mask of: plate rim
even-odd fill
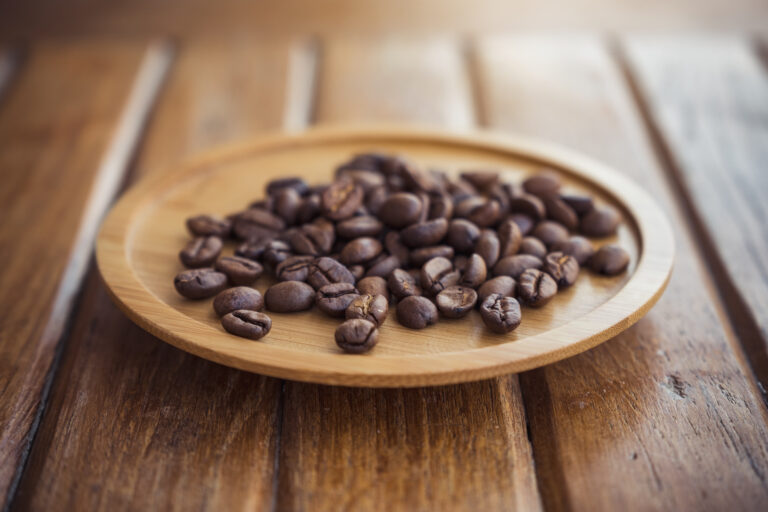
[[[101,226],[96,243],[96,259],[99,272],[111,298],[132,321],[155,336],[183,350],[224,365],[275,377],[315,383],[369,387],[409,387],[467,382],[544,366],[585,351],[620,333],[641,318],[660,299],[672,272],[675,246],[671,227],[663,211],[653,198],[632,180],[611,168],[579,153],[549,142],[516,135],[482,131],[455,133],[425,128],[375,125],[316,127],[300,133],[275,133],[215,147],[179,162],[173,171],[141,179],[127,190],[112,207]],[[429,354],[364,356],[322,352],[302,352],[278,346],[249,342],[248,351],[229,350],[225,347],[212,348],[200,340],[180,335],[167,325],[177,322],[189,322],[189,317],[159,299],[140,281],[130,264],[128,256],[132,235],[131,228],[142,210],[182,177],[202,172],[212,164],[217,165],[249,153],[300,145],[305,146],[346,140],[363,142],[367,140],[432,143],[500,153],[552,165],[589,182],[605,193],[629,212],[637,229],[639,258],[632,276],[617,293],[595,309],[551,330],[520,340],[464,350]],[[582,328],[583,324],[593,321],[600,325],[587,336],[562,342],[565,331]],[[554,344],[558,346],[545,350],[536,346]]]

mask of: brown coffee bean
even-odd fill
[[[503,222],[500,225],[497,232],[500,244],[500,250],[499,257],[502,258],[513,255],[518,253],[523,237],[522,233],[519,227],[514,221],[508,219]]]
[[[560,179],[556,174],[548,172],[542,172],[532,176],[523,181],[522,186],[527,193],[543,198],[553,196],[558,194],[560,187]]]
[[[430,195],[428,219],[444,218],[449,220],[453,215],[453,210],[454,208],[453,201],[450,195],[443,193],[439,193]]]
[[[235,252],[235,256],[241,257],[255,261],[263,260],[263,256],[267,247],[271,240],[247,241],[238,246]]]
[[[422,287],[431,295],[435,295],[446,288],[457,284],[460,277],[460,273],[454,269],[451,261],[445,258],[439,257],[430,260],[423,265],[420,274],[420,279]]]
[[[620,215],[616,210],[610,207],[605,206],[596,208],[584,215],[581,219],[579,227],[582,234],[591,237],[607,237],[615,234],[620,222]]]
[[[387,281],[389,289],[398,300],[409,296],[418,296],[422,295],[422,290],[416,279],[408,272],[402,269],[395,269],[388,277]]]
[[[294,255],[289,244],[281,240],[272,240],[264,247],[262,259],[266,264],[275,267],[288,258]]]
[[[364,194],[367,194],[369,191],[378,186],[382,186],[385,182],[385,177],[377,171],[366,170],[362,169],[349,169],[338,174],[337,177],[346,177],[351,179],[359,186],[363,189]]]
[[[352,301],[345,312],[346,319],[362,319],[367,320],[373,323],[378,327],[382,325],[386,319],[388,312],[388,301],[385,295],[375,295],[365,294],[359,296]]]
[[[339,236],[351,239],[366,236],[377,236],[383,229],[383,223],[376,218],[370,215],[353,217],[340,222],[336,226],[336,232]]]
[[[346,310],[349,305],[355,298],[359,297],[359,293],[354,284],[343,282],[325,285],[316,292],[315,302],[319,310],[331,316],[339,317],[344,316]]]
[[[314,258],[310,256],[299,255],[301,256],[291,256],[276,266],[275,271],[275,277],[280,281],[306,281],[313,266]]]
[[[506,276],[498,276],[484,282],[478,289],[478,299],[481,304],[489,295],[496,294],[500,294],[503,296],[509,296],[514,297],[516,294],[516,281],[512,277]]]
[[[575,213],[580,217],[590,212],[595,207],[591,197],[578,195],[569,194],[560,196],[563,201],[574,210]]]
[[[356,281],[361,279],[364,277],[366,270],[364,266],[359,264],[357,265],[352,265],[348,267],[351,273],[354,277]]]
[[[498,260],[500,255],[500,242],[496,232],[490,229],[484,229],[480,234],[475,245],[475,252],[483,258],[486,264],[487,268],[492,268]]]
[[[547,253],[547,249],[545,245],[537,238],[528,236],[523,238],[520,246],[519,254],[529,254],[543,260]]]
[[[494,171],[469,171],[467,172],[462,172],[460,175],[461,178],[471,183],[474,188],[479,191],[485,191],[491,188],[499,182],[499,173]]]
[[[520,305],[516,299],[512,297],[499,294],[491,294],[485,298],[481,304],[480,309],[481,318],[486,326],[495,333],[504,334],[511,332],[521,324],[522,317]]]
[[[219,237],[223,239],[229,237],[231,230],[231,222],[227,219],[223,219],[219,217],[211,215],[199,215],[187,219],[186,225],[190,233],[194,236],[206,237],[211,236]]]
[[[256,340],[263,338],[271,329],[272,323],[270,317],[263,313],[249,310],[236,310],[225,315],[221,321],[222,325],[226,331],[232,334],[249,339]]]
[[[402,162],[400,169],[400,175],[406,187],[415,192],[429,192],[439,190],[439,184],[434,174],[419,168],[411,162]]]
[[[572,256],[563,254],[562,252],[553,252],[548,254],[544,261],[542,270],[551,276],[557,284],[559,289],[570,286],[575,283],[579,273],[580,268],[576,259]]]
[[[481,196],[471,196],[459,202],[456,206],[455,213],[457,217],[465,218],[481,228],[487,227],[495,224],[499,221],[501,214],[501,209],[498,201],[488,199]]]
[[[283,281],[270,286],[267,290],[264,296],[266,308],[271,311],[279,313],[287,313],[303,311],[311,308],[315,300],[315,291],[309,284],[299,281]]]
[[[252,240],[271,236],[274,237],[278,231],[285,229],[285,221],[264,208],[252,208],[240,214],[233,224],[233,232],[239,238],[245,240]]]
[[[526,214],[518,213],[512,213],[508,218],[517,224],[520,229],[521,233],[524,237],[530,234],[534,227],[537,221],[532,217]]]
[[[454,249],[447,245],[437,245],[439,246],[425,247],[414,249],[409,256],[409,264],[415,267],[420,267],[429,260],[438,257],[443,257],[449,259],[454,259]]]
[[[375,324],[363,319],[352,319],[344,322],[336,329],[334,337],[338,346],[347,353],[360,354],[368,351],[374,347],[378,340],[378,330]]]
[[[546,210],[544,203],[535,195],[524,193],[518,195],[510,198],[509,207],[509,211],[512,213],[517,213],[527,215],[536,221],[545,218]],[[527,231],[520,226],[524,235]]]
[[[313,193],[303,198],[301,203],[297,211],[296,222],[298,224],[305,224],[311,222],[320,215],[322,210],[321,203],[321,198],[320,194]]]
[[[589,259],[594,253],[594,248],[589,240],[583,236],[573,235],[567,240],[555,243],[552,247],[552,251],[559,251],[565,254],[573,256],[580,265],[585,265]]]
[[[213,308],[216,313],[220,317],[237,310],[246,310],[261,311],[264,306],[264,299],[259,291],[249,287],[239,286],[224,290],[217,294],[213,302]]]
[[[387,251],[389,254],[397,257],[401,265],[405,265],[409,263],[410,251],[401,241],[399,233],[395,231],[389,231],[384,238],[384,243]]]
[[[467,266],[469,258],[465,255],[462,254],[455,257],[453,260],[454,269],[458,271],[463,273]]]
[[[190,299],[201,299],[211,297],[226,288],[227,284],[227,276],[223,273],[215,271],[213,268],[200,268],[183,271],[176,275],[174,279],[174,286],[178,293],[183,296]]]
[[[219,238],[212,235],[207,237],[198,237],[190,241],[179,254],[179,258],[184,265],[189,268],[196,268],[210,266],[218,257],[223,247],[223,241]]]
[[[387,256],[369,267],[365,275],[369,277],[376,276],[384,278],[388,276],[391,272],[397,268],[400,268],[400,263],[397,257],[393,256]]]
[[[446,243],[454,248],[456,252],[463,253],[468,253],[473,251],[478,240],[481,234],[480,228],[471,221],[462,218],[458,218],[450,221],[447,233]]]
[[[298,177],[289,177],[285,178],[281,178],[270,181],[266,187],[266,192],[268,196],[272,196],[280,191],[284,189],[292,189],[300,195],[306,195],[309,191],[309,187],[303,179]]]
[[[473,288],[464,286],[449,286],[436,295],[436,302],[438,310],[444,317],[454,319],[463,317],[473,309],[477,301],[477,293]]]
[[[413,329],[422,329],[436,323],[438,319],[438,311],[435,305],[428,298],[417,296],[411,296],[403,299],[397,304],[397,318],[399,323],[404,326]]]
[[[330,220],[339,221],[351,217],[354,213],[362,204],[364,193],[363,189],[350,178],[340,178],[327,187],[322,195],[321,202],[323,212]]]
[[[562,225],[554,221],[545,220],[538,223],[531,234],[540,240],[550,249],[555,243],[566,241],[570,235],[569,231]]]
[[[389,291],[386,279],[375,276],[370,277],[365,277],[359,280],[356,285],[361,295],[382,295],[389,298]]]
[[[575,211],[567,204],[563,200],[556,196],[552,196],[544,199],[544,203],[547,211],[547,217],[552,220],[558,222],[570,230],[574,230],[578,227],[579,219]]]
[[[461,285],[472,288],[476,288],[486,281],[487,273],[487,267],[483,258],[477,254],[473,254],[468,260],[466,266],[462,272],[462,276],[460,280]]]
[[[619,274],[623,272],[627,269],[630,259],[628,252],[622,248],[616,245],[610,244],[602,247],[591,257],[588,263],[591,270],[598,273],[611,276]]]
[[[378,213],[379,218],[389,227],[395,229],[400,229],[405,227],[418,221],[422,210],[422,203],[418,196],[410,193],[401,192],[390,195],[381,206]]]
[[[356,281],[355,277],[349,269],[335,259],[328,257],[320,257],[313,262],[309,269],[306,281],[312,286],[317,289],[330,284],[343,282],[352,284]]]
[[[448,221],[443,218],[440,218],[414,224],[404,229],[400,233],[401,241],[406,245],[413,248],[432,246],[440,242],[444,237],[448,229]]]
[[[252,284],[260,277],[263,272],[263,266],[255,261],[245,258],[237,256],[232,256],[228,257],[224,257],[218,260],[215,265],[215,269],[227,275],[229,282],[235,285],[248,285]]]
[[[369,237],[361,237],[347,243],[342,250],[340,256],[340,260],[345,264],[350,265],[364,263],[373,259],[381,253],[383,248],[380,242],[376,239]]]
[[[320,223],[318,224],[308,224],[303,226],[298,230],[293,232],[289,238],[290,245],[295,253],[305,255],[319,256],[330,252],[335,241],[335,231],[333,225],[329,223]]]
[[[273,199],[273,212],[280,217],[284,221],[286,225],[292,225],[296,224],[299,211],[303,201],[298,191],[295,188],[285,187],[280,189],[272,195]]]
[[[494,266],[493,271],[495,276],[504,275],[513,277],[517,279],[526,269],[540,269],[543,264],[542,260],[532,255],[526,254],[518,254],[500,259],[498,263]]]
[[[557,292],[557,284],[552,277],[548,274],[536,269],[528,269],[520,275],[517,288],[518,295],[522,303],[531,307],[541,307],[551,300]]]

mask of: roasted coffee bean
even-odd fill
[[[560,198],[556,196],[552,196],[544,199],[544,203],[547,211],[547,217],[550,219],[558,222],[570,230],[574,230],[578,227],[579,219],[574,210]]]
[[[409,256],[409,264],[415,267],[420,267],[429,260],[438,257],[443,257],[449,259],[454,259],[454,250],[451,246],[445,245],[437,245],[439,246],[425,247],[414,249]]]
[[[372,215],[377,216],[380,209],[383,204],[389,196],[389,192],[385,184],[380,186],[375,187],[366,193],[364,200],[364,204],[370,213]]]
[[[500,244],[499,258],[502,258],[513,255],[518,253],[522,241],[523,235],[518,225],[510,219],[508,219],[501,223],[497,231]]]
[[[311,222],[320,215],[322,210],[321,203],[321,198],[320,194],[315,194],[313,193],[303,198],[301,203],[297,211],[296,224],[305,224]]]
[[[258,241],[247,241],[238,246],[235,252],[235,256],[241,257],[255,261],[259,261],[263,260],[263,256],[270,240],[260,240]]]
[[[402,269],[396,269],[387,277],[388,288],[397,299],[402,299],[409,296],[418,296],[422,295],[422,290],[416,279],[408,272]]]
[[[340,178],[332,183],[322,194],[321,204],[323,213],[331,220],[338,221],[351,217],[354,213],[362,204],[364,193],[363,189],[350,178]]]
[[[273,180],[268,183],[266,187],[266,191],[267,195],[271,196],[284,189],[292,189],[300,195],[304,195],[309,192],[309,188],[307,184],[303,179],[296,177],[288,177]]]
[[[286,188],[278,189],[273,196],[273,212],[279,216],[284,221],[286,225],[292,225],[296,224],[299,211],[303,201],[299,193],[293,188]]]
[[[422,210],[422,203],[418,196],[414,194],[403,192],[391,194],[381,206],[378,213],[378,217],[389,227],[395,229],[400,229],[405,227],[418,221]]]
[[[436,295],[436,302],[438,310],[444,317],[453,319],[463,317],[473,309],[477,301],[477,293],[473,288],[465,286],[449,286]]]
[[[225,238],[229,237],[231,229],[231,223],[228,219],[224,219],[211,215],[200,215],[186,219],[186,225],[191,235],[203,237],[214,236],[221,238]]]
[[[494,267],[493,270],[495,276],[504,275],[513,277],[517,279],[526,269],[540,269],[543,264],[542,260],[532,255],[526,254],[518,254],[500,259]]]
[[[446,243],[454,248],[457,253],[469,253],[475,250],[475,246],[481,234],[481,229],[471,221],[461,218],[457,218],[450,221],[448,228],[446,239]]]
[[[430,201],[430,196],[425,192],[418,192],[417,195],[421,203],[421,208],[418,219],[416,223],[422,223],[428,220],[429,215]]]
[[[397,257],[401,265],[407,265],[411,254],[409,250],[402,242],[400,238],[399,232],[391,231],[386,234],[384,239],[384,243],[387,251],[389,254]]]
[[[582,236],[574,235],[567,240],[555,243],[552,247],[552,251],[559,251],[565,254],[573,256],[580,265],[585,265],[589,259],[594,253],[594,248],[589,240]]]
[[[462,254],[455,257],[453,260],[454,269],[459,271],[463,273],[467,266],[469,258],[465,255]]]
[[[501,334],[505,334],[511,332],[521,324],[522,316],[520,305],[516,299],[512,297],[499,294],[491,294],[484,299],[480,307],[480,314],[484,323],[491,331]]]
[[[523,238],[520,246],[519,253],[522,254],[527,254],[535,256],[538,258],[543,260],[547,253],[547,249],[543,242],[542,242],[537,238],[529,236]]]
[[[545,220],[538,223],[532,232],[531,235],[539,239],[550,249],[555,243],[566,241],[570,235],[569,231],[562,225],[554,221]]]
[[[264,306],[264,300],[260,292],[256,289],[244,286],[239,286],[224,290],[217,294],[213,302],[213,308],[216,313],[220,317],[237,310],[244,310],[261,311]]]
[[[498,260],[500,255],[500,242],[496,232],[490,229],[486,229],[481,231],[480,235],[475,245],[475,252],[481,256],[485,261],[487,268],[492,268]]]
[[[616,233],[620,220],[620,215],[616,210],[610,207],[605,206],[596,208],[584,215],[581,219],[579,227],[582,234],[591,237],[607,237]]]
[[[328,257],[320,257],[311,264],[306,281],[317,290],[324,286],[335,283],[346,283],[355,284],[356,278],[349,269],[335,259]]]
[[[558,176],[549,172],[542,172],[532,176],[523,181],[522,186],[526,192],[542,198],[554,196],[558,194],[560,187],[560,180]]]
[[[452,198],[448,194],[442,193],[430,195],[428,219],[434,219],[439,218],[452,219],[454,206]]]
[[[342,172],[337,176],[350,178],[359,186],[363,189],[364,194],[367,194],[369,191],[378,186],[384,185],[385,181],[385,177],[380,173],[376,171],[357,169],[350,169]]]
[[[364,263],[371,260],[377,256],[382,252],[382,245],[378,240],[370,237],[362,237],[351,241],[345,245],[340,254],[340,260],[345,264],[350,265]]]
[[[365,275],[369,277],[375,276],[382,277],[387,277],[391,272],[397,268],[400,268],[400,263],[398,258],[394,256],[388,256],[369,267]]]
[[[210,236],[206,237],[198,237],[190,241],[179,254],[179,258],[184,265],[189,268],[196,268],[210,266],[218,257],[223,247],[223,243],[221,239],[215,236]]]
[[[471,196],[460,201],[456,206],[455,211],[455,215],[461,218],[465,218],[481,228],[490,226],[495,224],[499,221],[501,214],[501,209],[498,201],[490,200],[482,196]]]
[[[230,283],[236,285],[251,285],[260,277],[263,272],[263,266],[255,261],[245,258],[237,256],[231,256],[229,257],[224,257],[218,260],[215,265],[215,269],[226,274]]]
[[[417,296],[411,296],[403,299],[397,304],[397,318],[399,323],[404,326],[413,329],[422,329],[436,323],[438,319],[438,311],[436,306],[428,298]]]
[[[364,266],[359,264],[357,265],[352,265],[348,267],[348,268],[350,272],[353,276],[356,281],[361,279],[364,277],[366,270]]]
[[[534,218],[526,214],[518,213],[512,213],[508,218],[517,224],[520,229],[521,233],[524,237],[529,235],[533,229],[537,221],[534,220]]]
[[[280,240],[272,240],[264,247],[262,259],[265,263],[272,266],[273,268],[290,257],[294,255],[289,244]]]
[[[459,179],[448,182],[448,192],[454,200],[465,197],[478,194],[478,192],[472,184],[466,180],[459,178]]]
[[[360,293],[364,295],[382,295],[389,298],[389,289],[385,278],[376,276],[372,276],[370,277],[365,277],[359,280],[356,285]]]
[[[275,271],[275,277],[280,281],[306,281],[313,266],[314,258],[311,256],[302,255],[298,256],[291,256],[276,266]]]
[[[512,213],[524,214],[530,217],[535,221],[545,218],[546,210],[544,203],[537,196],[526,193],[522,193],[510,198],[509,207],[509,211]],[[526,230],[521,226],[520,225],[522,233],[526,234]]]
[[[239,238],[245,240],[252,240],[270,236],[274,237],[278,231],[285,229],[285,221],[264,208],[252,208],[240,214],[233,224],[233,232]]]
[[[473,254],[469,259],[466,266],[463,271],[460,281],[461,285],[472,288],[476,288],[486,281],[487,273],[487,267],[483,258],[477,254]]]
[[[533,307],[541,307],[551,300],[557,292],[557,284],[552,277],[548,274],[536,269],[528,269],[520,275],[517,287],[518,296],[523,304]]]
[[[256,340],[263,338],[271,329],[272,323],[270,317],[263,313],[249,310],[238,310],[227,314],[221,320],[222,325],[226,331],[232,334],[249,339]]]
[[[317,291],[315,301],[319,310],[331,316],[339,317],[344,316],[346,309],[353,300],[360,295],[354,284],[344,282],[325,285]]]
[[[496,294],[500,294],[503,296],[509,296],[514,297],[516,294],[516,289],[517,283],[512,277],[506,276],[498,276],[484,282],[478,289],[478,299],[481,304],[489,295]]]
[[[437,244],[444,238],[448,229],[448,221],[443,218],[440,218],[414,224],[404,229],[400,232],[400,236],[403,243],[408,246],[414,248],[430,246]]]
[[[576,259],[572,256],[563,254],[562,252],[552,252],[547,255],[543,265],[542,270],[551,276],[557,284],[559,289],[570,286],[575,283],[579,273],[580,267]]]
[[[361,319],[353,319],[343,322],[336,330],[334,336],[336,342],[339,347],[347,353],[360,354],[368,351],[374,347],[378,340],[378,330],[375,324],[367,320]]]
[[[492,171],[472,171],[470,172],[462,172],[460,175],[461,178],[471,183],[474,188],[479,191],[485,191],[491,188],[499,182],[499,173]]]
[[[327,222],[317,222],[319,223],[305,225],[290,235],[289,240],[291,246],[294,252],[298,254],[317,256],[328,254],[331,250],[335,241],[335,231],[333,225]]]
[[[630,259],[628,252],[622,248],[616,245],[610,244],[602,247],[590,258],[588,263],[591,270],[598,273],[611,276],[619,274],[623,272],[627,269]]]
[[[251,202],[248,206],[248,209],[258,209],[263,210],[272,211],[273,205],[273,200],[272,196],[267,196],[266,198]],[[240,212],[237,216],[238,217],[245,212]]]
[[[415,192],[430,192],[439,190],[439,183],[434,174],[418,167],[411,162],[404,161],[400,167],[400,174],[407,188]]]
[[[346,238],[356,238],[364,236],[377,236],[383,229],[383,224],[375,217],[368,215],[364,216],[352,217],[341,222],[336,225],[336,233],[340,236]]]
[[[315,300],[315,290],[309,285],[301,281],[283,281],[270,286],[267,290],[264,296],[266,308],[271,311],[279,313],[286,313],[302,311],[311,308]]]
[[[560,196],[563,201],[574,210],[575,213],[580,217],[590,212],[595,207],[591,197],[578,195],[569,194]]]
[[[420,274],[420,279],[423,289],[432,295],[435,295],[446,288],[457,284],[460,277],[460,273],[454,269],[451,261],[445,258],[439,257],[430,260],[423,265]]]
[[[389,156],[377,153],[362,153],[353,156],[350,160],[338,166],[335,173],[340,173],[346,170],[353,169],[367,170],[381,172],[384,165],[390,158]]]
[[[200,268],[183,271],[176,275],[174,279],[174,286],[178,293],[183,296],[190,299],[201,299],[211,297],[226,288],[227,284],[227,276],[223,273],[215,271],[213,268]]]
[[[388,301],[385,295],[374,295],[367,294],[359,296],[352,301],[345,312],[346,319],[362,319],[367,320],[373,323],[378,327],[382,325],[386,319],[388,312]]]

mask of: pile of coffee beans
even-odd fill
[[[178,255],[188,269],[174,277],[175,289],[187,299],[215,298],[212,305],[226,332],[258,340],[271,330],[271,319],[262,310],[280,313],[302,312],[313,307],[342,321],[335,334],[336,344],[346,352],[361,353],[369,350],[379,341],[379,327],[386,320],[391,303],[396,305],[398,323],[417,330],[433,325],[441,318],[460,319],[476,308],[489,331],[501,334],[511,332],[522,322],[522,307],[543,307],[559,291],[574,284],[583,266],[603,276],[625,272],[630,258],[623,248],[609,243],[596,250],[588,239],[614,235],[621,220],[616,209],[596,204],[590,196],[565,192],[556,173],[544,170],[518,184],[503,182],[497,171],[466,171],[453,180],[440,171],[426,170],[400,157],[376,153],[359,154],[337,167],[333,183],[312,187],[300,178],[283,178],[267,184],[266,197],[225,218],[201,215],[187,219],[187,228],[193,237]],[[265,271],[277,280],[263,295],[252,286]],[[239,241],[234,255],[221,257],[225,239]]]

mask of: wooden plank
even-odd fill
[[[538,510],[540,505],[516,375],[466,385],[400,390],[353,389],[286,382],[277,508],[283,510],[460,510],[470,508],[516,510]],[[354,116],[371,120],[445,122],[456,128],[469,128],[473,113],[459,46],[440,40],[408,44],[385,41],[352,42],[337,40],[329,42],[323,55],[317,101],[318,122],[347,119]]]
[[[544,137],[578,148],[627,173],[653,193],[670,216],[677,237],[677,263],[669,287],[657,306],[631,329],[587,353],[521,376],[541,491],[547,509],[614,510],[630,506],[658,510],[757,510],[768,501],[768,432],[765,409],[689,231],[650,146],[619,70],[599,41],[593,39],[520,37],[483,39],[477,46],[476,65],[483,101],[483,114],[491,127]]]
[[[138,123],[146,112],[156,85],[151,79],[142,88],[143,97],[121,114],[138,69],[145,71],[147,60],[141,63],[146,44],[104,42],[92,45],[62,42],[58,44],[39,44],[32,47],[17,80],[0,106],[0,166],[3,176],[0,198],[3,221],[0,226],[0,288],[6,291],[0,304],[3,319],[0,323],[0,433],[0,498],[5,503],[20,472],[44,405],[49,375],[54,371],[55,353],[83,275],[83,262],[90,254],[95,228],[103,211],[102,204],[89,200],[91,190],[109,191],[109,183],[119,178],[119,170],[101,161],[114,130],[123,130],[122,152],[108,149],[114,163],[127,156],[136,134],[118,124],[119,119],[132,115]]]
[[[671,161],[675,178],[691,210],[691,217],[701,241],[733,322],[753,367],[764,388],[768,385],[768,259],[765,255],[768,248],[768,208],[760,192],[768,189],[768,174],[764,171],[768,158],[768,75],[748,40],[715,36],[655,39],[633,38],[627,42],[627,56],[655,126],[665,143],[664,148]]]
[[[113,509],[200,510],[265,509],[271,504],[281,382],[220,366],[172,348],[136,327],[111,303],[96,272],[92,271],[54,387],[49,411],[45,417],[15,504],[24,509]],[[198,41],[181,48],[179,59],[147,134],[147,140],[132,178],[163,172],[177,159],[215,143],[280,126],[283,119],[289,43],[264,44],[250,39],[219,41]]]

